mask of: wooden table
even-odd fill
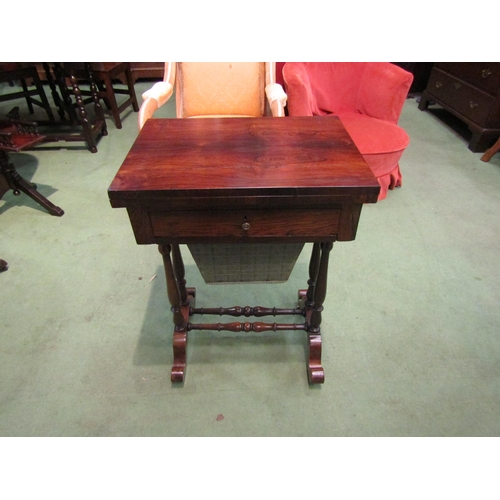
[[[326,294],[329,253],[335,241],[349,241],[355,238],[362,205],[377,202],[379,184],[337,117],[320,117],[179,119],[150,119],[144,126],[108,190],[111,207],[126,207],[137,244],[158,244],[165,268],[168,295],[173,314],[174,330],[174,361],[171,377],[172,382],[183,382],[185,373],[187,335],[190,330],[220,330],[252,332],[291,330],[305,330],[309,348],[307,370],[309,383],[323,383],[325,374],[321,365],[321,315]],[[299,303],[295,310],[260,307],[195,308],[196,290],[187,286],[179,244],[278,243],[313,242],[307,289],[299,290]],[[192,324],[189,319],[194,314],[215,313],[223,315],[253,317],[299,314],[305,318],[302,324],[286,324],[251,322],[220,324]]]

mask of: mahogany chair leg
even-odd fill
[[[105,73],[103,76],[105,87],[106,99],[113,118],[113,120],[117,129],[122,129],[122,124],[119,111],[118,106],[113,88],[113,85],[109,74]]]
[[[490,159],[499,151],[500,151],[500,136],[493,146],[488,149],[481,157],[481,161],[485,162],[489,162]]]

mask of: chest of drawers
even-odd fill
[[[419,103],[419,110],[426,110],[432,101],[441,106],[465,123],[468,127],[472,134],[468,148],[474,152],[483,152],[500,136],[500,63],[492,63],[474,62],[470,63],[443,62],[434,63],[428,83]]]

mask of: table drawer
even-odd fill
[[[475,122],[481,125],[485,125],[488,120],[489,115],[494,103],[494,99],[488,95],[453,77],[437,69],[433,68],[427,88],[427,91],[438,99],[444,104],[449,106],[455,111]]]
[[[149,214],[154,238],[196,239],[211,238],[245,239],[260,238],[307,237],[331,237],[337,235],[339,230],[341,209],[314,209],[256,210],[247,210],[187,211],[154,211]]]

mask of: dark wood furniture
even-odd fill
[[[10,161],[8,155],[9,152],[19,152],[32,147],[38,144],[44,140],[44,136],[38,134],[36,127],[36,123],[23,121],[15,119],[12,119],[4,122],[0,122],[0,199],[10,188],[16,196],[23,192],[46,209],[52,215],[57,216],[61,216],[65,213],[61,208],[56,206],[45,197],[39,193],[35,184],[27,181],[19,175],[14,166]]]
[[[132,76],[134,83],[139,79],[156,80],[162,80],[164,76],[164,70],[165,62],[130,62],[131,68]]]
[[[162,80],[164,75],[164,62],[130,62],[130,67],[134,85],[139,79],[152,80]],[[46,79],[45,71],[42,64],[43,63],[36,63],[37,70],[40,78],[44,82]],[[126,80],[122,74],[115,77],[123,84],[126,84]]]
[[[139,109],[135,92],[133,78],[130,63],[120,62],[93,62],[89,63],[93,78],[97,86],[97,96],[104,101],[114,121],[116,128],[121,129],[122,125],[120,116],[130,105],[134,111],[138,113]],[[83,63],[71,63],[75,76],[80,79],[86,80],[88,76]],[[81,90],[82,95],[90,96],[89,103],[93,97],[92,89],[88,90]],[[125,95],[128,97],[119,105],[117,104],[116,95]],[[119,88],[112,84],[116,79],[125,84],[126,88]]]
[[[427,86],[422,95],[419,105],[420,110],[426,110],[431,102],[435,102],[464,122],[473,134],[468,147],[472,152],[483,152],[494,143],[500,135],[500,63],[494,63],[473,62],[469,63],[442,62],[434,64]]]
[[[78,65],[73,66],[72,63],[43,63],[46,79],[51,91],[52,98],[59,116],[58,120],[52,120],[48,121],[38,120],[38,125],[43,128],[44,142],[57,142],[61,141],[72,142],[84,142],[91,153],[97,153],[97,143],[100,137],[108,135],[106,124],[97,89],[89,63],[84,63],[86,79],[89,82],[92,106],[89,110],[85,107],[86,103],[78,82],[76,74]]]
[[[362,205],[376,202],[380,188],[374,176],[337,117],[294,117],[284,118],[264,117],[260,118],[169,119],[151,119],[147,121],[109,188],[109,197],[112,208],[126,207],[137,244],[157,244],[162,254],[174,324],[173,344],[174,360],[171,376],[173,382],[183,382],[186,365],[187,332],[194,330],[226,330],[234,332],[260,332],[303,329],[307,335],[309,351],[307,369],[309,383],[323,383],[325,374],[321,365],[321,317],[326,294],[329,253],[335,241],[349,241],[355,238]],[[299,303],[295,310],[260,307],[195,308],[196,290],[186,286],[185,272],[179,244],[255,244],[263,242],[275,244],[313,242],[313,249],[310,262],[308,288],[298,292]],[[305,320],[301,323],[238,322],[210,324],[195,324],[189,319],[195,314],[218,314],[236,316],[301,315]]]
[[[44,108],[49,120],[54,120],[54,116],[41,81],[38,75],[37,68],[33,65],[26,65],[24,66],[20,63],[0,63],[0,82],[7,82],[12,83],[19,81],[21,85],[22,89],[0,95],[0,102],[3,102],[25,98],[30,114],[34,113],[33,104]]]

